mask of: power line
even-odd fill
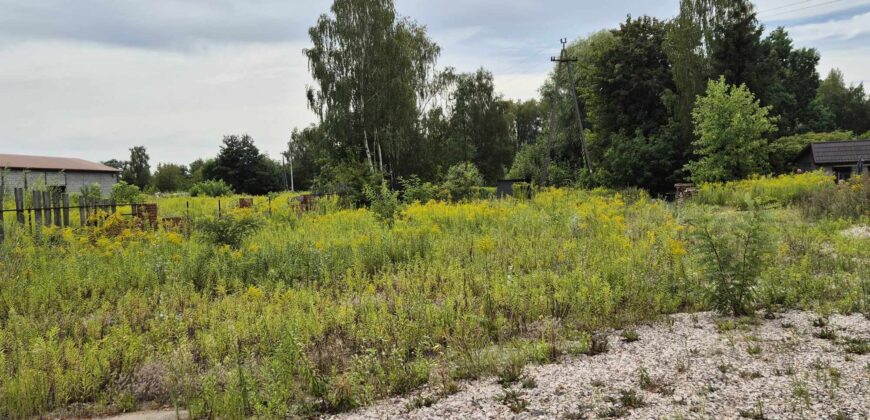
[[[804,4],[813,2],[819,0],[805,0],[794,3],[787,4],[772,8],[763,10],[758,12],[760,14],[764,14],[770,12],[779,10]]]
[[[832,0],[826,2],[795,9],[785,11],[766,16],[767,19],[796,12],[815,8],[841,2],[843,0]]]

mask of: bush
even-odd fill
[[[138,202],[141,195],[141,192],[138,186],[129,184],[124,181],[120,181],[112,187],[111,195],[111,199],[118,203],[134,203]]]
[[[799,208],[804,216],[815,219],[827,217],[850,219],[857,219],[867,214],[867,209],[870,209],[870,175],[865,174],[864,176],[854,177],[838,184],[830,183],[828,188],[816,190],[802,199],[799,203]]]
[[[692,237],[697,247],[701,273],[708,285],[707,296],[714,309],[735,316],[751,315],[754,311],[755,288],[764,266],[764,261],[772,248],[767,211],[755,203],[748,203],[749,212],[730,216],[730,220],[723,220],[724,216],[715,217],[704,214],[690,222]]]
[[[102,198],[102,191],[100,186],[98,183],[94,183],[94,184],[82,186],[80,193],[79,200],[94,200],[98,200]]]
[[[228,184],[222,180],[207,180],[194,184],[189,191],[190,195],[194,197],[200,196],[217,197],[228,196],[234,193],[233,188]]]
[[[391,191],[386,182],[382,182],[380,187],[364,186],[364,193],[366,198],[370,203],[370,209],[382,222],[392,223],[395,215],[398,211],[400,207],[400,203],[398,197],[398,192]]]
[[[821,171],[811,172],[811,173],[787,175],[782,175],[777,177],[757,176],[742,180],[724,183],[705,183],[700,186],[695,201],[705,204],[724,206],[730,206],[744,209],[748,200],[759,202],[775,203],[781,205],[795,204],[820,191],[833,190],[835,186],[833,177]]]
[[[476,166],[467,162],[454,165],[449,168],[444,186],[450,195],[451,199],[459,201],[474,198],[483,184],[483,179],[479,171]]]
[[[244,211],[238,211],[230,215],[218,217],[208,217],[198,220],[196,224],[197,230],[204,236],[206,240],[214,244],[230,246],[232,248],[239,248],[248,236],[262,227],[262,220],[250,212]]]
[[[399,181],[403,191],[402,198],[405,203],[410,204],[415,202],[426,203],[437,198],[440,189],[435,185],[429,182],[423,182],[417,175],[413,175],[408,178],[403,178]]]

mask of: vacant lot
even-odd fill
[[[229,210],[222,217],[196,216],[189,239],[185,230],[141,231],[114,217],[97,228],[46,230],[39,241],[23,230],[8,230],[0,255],[0,417],[108,414],[176,405],[194,417],[289,416],[347,412],[394,395],[405,395],[423,387],[445,397],[461,390],[464,381],[494,375],[508,381],[521,375],[526,362],[544,364],[600,351],[596,331],[627,328],[674,313],[716,310],[776,315],[795,308],[821,314],[870,312],[870,248],[860,228],[861,218],[830,215],[798,204],[842,200],[841,194],[864,194],[861,186],[831,192],[815,178],[788,178],[707,191],[696,201],[677,205],[649,199],[641,193],[555,189],[538,193],[533,200],[479,200],[460,203],[430,202],[391,207],[381,202],[369,209],[345,209],[332,200],[301,216],[295,211]],[[689,411],[698,391],[690,378],[683,389],[673,359],[667,364],[614,366],[598,397],[573,394],[549,408],[530,394],[524,397],[532,410],[575,410],[588,398],[590,412],[607,409],[607,401],[638,378],[640,367],[674,388],[673,397],[639,390],[649,411],[680,395]],[[754,334],[759,337],[760,355],[740,354],[746,362],[779,357],[767,337],[780,321],[770,321],[757,332],[713,333],[707,314],[698,320],[709,343],[697,351],[710,352],[722,346],[722,360],[746,351],[742,340]],[[706,367],[720,364],[715,354],[688,357],[689,375],[715,375]],[[725,372],[711,385],[725,395],[741,372]],[[843,373],[837,398],[848,396],[853,370],[834,366]],[[800,375],[772,375],[773,364],[759,369],[767,380],[800,381]],[[640,350],[657,342],[650,330],[638,327]],[[624,345],[614,342],[603,360],[619,355]],[[684,317],[673,327],[682,332],[693,322]],[[825,402],[810,391],[808,407]],[[794,345],[819,342],[801,335]],[[506,405],[493,403],[488,393],[485,402],[501,411]],[[821,189],[832,198],[811,200]],[[541,393],[547,392],[547,380],[541,377]],[[777,333],[790,338],[788,328]]]

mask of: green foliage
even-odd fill
[[[102,198],[102,191],[101,187],[99,183],[96,183],[88,185],[83,185],[80,191],[79,199],[92,200],[98,200]],[[122,180],[118,183],[123,182]]]
[[[673,312],[711,309],[719,273],[702,264],[706,254],[694,233],[689,238],[673,213],[709,216],[715,240],[740,260],[751,213],[700,206],[677,208],[639,194],[549,189],[528,200],[471,200],[455,204],[442,201],[410,204],[388,225],[370,208],[342,210],[324,197],[317,210],[299,215],[294,207],[275,208],[271,216],[236,209],[222,221],[200,216],[216,210],[216,198],[160,198],[161,214],[183,214],[187,200],[196,223],[190,239],[171,231],[139,231],[113,219],[122,229],[60,229],[49,246],[24,234],[8,234],[0,257],[0,269],[17,288],[0,288],[0,347],[0,418],[64,414],[71,408],[80,416],[111,413],[142,404],[176,403],[196,418],[309,417],[350,409],[425,385],[454,393],[458,379],[488,375],[500,376],[508,383],[521,375],[523,363],[552,361],[561,352],[606,352],[607,335],[591,333],[603,329],[627,330],[623,339],[632,341],[631,326]],[[867,310],[866,262],[870,256],[865,240],[840,234],[852,224],[837,220],[804,221],[789,205],[770,211],[772,221],[763,225],[777,241],[776,249],[760,260],[751,305],[786,309],[823,307],[845,312]],[[644,380],[647,388],[667,392],[653,376]],[[248,232],[249,216],[263,227]],[[285,206],[290,194],[272,200]]]
[[[143,190],[151,183],[151,176],[149,160],[150,158],[144,146],[137,146],[130,149],[130,160],[124,163],[124,167],[121,174],[121,179],[128,183],[136,186]]]
[[[334,0],[330,14],[321,15],[315,25],[308,30],[312,46],[304,50],[315,85],[307,93],[310,108],[316,113],[325,136],[321,138],[331,145],[331,160],[361,163],[371,172],[385,172],[387,168],[398,177],[419,173],[434,157],[422,152],[429,144],[417,129],[418,119],[424,112],[429,99],[436,94],[437,83],[435,63],[441,49],[428,38],[425,27],[397,14],[392,0]]]
[[[170,164],[158,164],[157,169],[154,174],[152,179],[154,187],[161,192],[173,192],[188,190],[188,176],[187,169],[184,165]]]
[[[233,187],[222,180],[204,180],[206,181],[198,182],[190,187],[189,192],[192,197],[204,196],[209,197],[219,197],[232,195],[234,192]]]
[[[279,190],[282,175],[276,163],[260,152],[258,148],[254,145],[253,138],[246,134],[241,136],[233,135],[225,136],[219,153],[211,165],[203,167],[203,176],[207,179],[221,180],[232,187],[234,191],[245,194],[260,195]]]
[[[226,216],[202,218],[196,221],[196,230],[201,233],[207,241],[217,245],[224,245],[233,248],[239,248],[245,239],[262,227],[263,223],[261,219],[255,215],[244,211],[240,211]]]
[[[439,187],[431,183],[422,181],[419,177],[413,175],[407,178],[400,179],[400,184],[402,187],[402,201],[408,204],[415,203],[426,203],[439,197]]]
[[[832,113],[832,117],[835,127],[842,130],[847,130],[857,133],[862,133],[870,130],[870,99],[864,89],[863,84],[846,86],[844,75],[839,69],[832,69],[826,79],[821,82],[818,91],[818,102]]]
[[[709,205],[728,206],[746,210],[748,203],[756,202],[774,204],[783,206],[793,204],[801,203],[819,193],[835,189],[834,177],[821,171],[809,173],[790,175],[751,177],[743,180],[725,183],[705,183],[700,186],[694,200]]]
[[[708,298],[713,307],[723,313],[739,316],[754,314],[755,303],[755,289],[772,245],[769,217],[766,210],[751,202],[749,211],[743,214],[714,217],[704,214],[695,217],[692,221],[692,237],[696,244],[699,253],[698,257],[704,279],[708,285]]]
[[[511,162],[514,152],[510,123],[507,117],[507,104],[495,92],[493,74],[481,69],[473,73],[458,75],[452,95],[453,101],[449,125],[451,129],[451,141],[454,146],[453,155],[459,158],[447,164],[453,165],[464,160],[469,160],[475,164],[484,180],[488,182],[494,182],[505,174],[506,168]]]
[[[769,149],[770,163],[772,171],[779,174],[784,173],[791,172],[795,169],[793,164],[800,154],[809,144],[832,141],[847,141],[856,139],[855,135],[849,131],[836,131],[824,133],[814,133],[814,132],[778,138],[769,144]]]
[[[483,184],[483,179],[475,165],[466,162],[454,165],[449,169],[444,183],[444,187],[447,191],[452,199],[458,201],[472,198],[476,196],[480,188]]]
[[[392,224],[395,216],[400,209],[401,205],[398,191],[392,191],[389,187],[386,182],[382,182],[379,187],[366,186],[364,192],[365,195],[370,204],[369,208],[381,221]]]
[[[825,218],[837,218],[857,220],[867,215],[870,208],[870,175],[866,174],[862,176],[856,176],[846,181],[836,184],[831,181],[827,188],[815,190],[801,201],[799,207],[804,216],[814,220]]]
[[[113,185],[110,198],[117,203],[129,204],[130,203],[138,203],[140,200],[141,192],[138,186],[128,184],[124,181],[120,181],[114,185]]]
[[[727,84],[723,77],[719,81],[709,81],[707,95],[698,99],[693,114],[697,139],[693,144],[699,159],[690,163],[686,167],[695,182],[717,182],[744,178],[750,175],[762,173],[767,170],[767,143],[764,136],[773,131],[775,119],[769,116],[770,108],[762,107],[745,85],[738,87]]]
[[[362,162],[345,160],[335,162],[327,160],[313,183],[313,190],[318,193],[339,195],[344,203],[348,205],[360,205],[368,202],[365,193],[366,188],[380,185],[384,179],[380,173],[373,172]]]

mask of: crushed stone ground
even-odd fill
[[[557,364],[527,367],[524,372],[525,380],[504,388],[491,378],[461,383],[459,392],[439,398],[426,388],[408,396],[390,399],[357,411],[336,416],[343,419],[382,419],[386,418],[439,419],[541,418],[570,419],[617,417],[640,419],[663,418],[705,419],[710,418],[806,419],[827,418],[870,419],[870,355],[847,352],[849,339],[870,340],[870,320],[859,314],[847,316],[833,315],[827,319],[828,326],[819,326],[817,315],[806,312],[790,312],[750,323],[734,321],[735,329],[719,328],[725,319],[710,313],[672,315],[663,322],[636,328],[640,340],[628,343],[621,338],[621,330],[608,334],[609,352],[597,356],[567,356]],[[515,394],[514,407],[526,406],[514,413],[501,397],[511,390]],[[429,407],[413,408],[421,396],[433,396]],[[642,400],[625,403],[619,398],[632,392]],[[641,381],[642,369],[649,379]]]

